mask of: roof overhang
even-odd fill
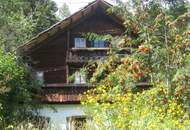
[[[78,21],[79,20],[83,17],[87,16],[95,10],[95,9],[100,8],[106,11],[107,11],[108,7],[109,8],[113,6],[107,2],[103,0],[95,0],[95,1],[89,4],[79,11],[75,13],[67,18],[57,23],[46,30],[40,33],[36,36],[24,44],[18,47],[19,54],[20,53],[26,53],[36,46],[40,44],[44,41],[48,39],[56,34],[61,31],[67,30],[67,28]],[[116,18],[117,17],[117,22],[119,21],[122,26],[122,20],[121,18],[113,14]]]

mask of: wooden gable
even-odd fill
[[[19,53],[26,55],[26,54],[34,52],[33,51],[33,49],[41,47],[42,45],[47,43],[46,41],[50,39],[51,39],[57,35],[58,35],[63,32],[67,32],[66,31],[74,26],[78,25],[81,21],[85,21],[88,17],[96,13],[100,13],[96,11],[99,10],[100,10],[103,12],[113,20],[122,26],[122,18],[114,14],[109,14],[107,13],[107,9],[111,8],[113,6],[103,0],[95,0],[95,1],[91,3],[79,11],[75,13],[69,17],[62,21],[56,24],[44,31],[40,33],[29,41],[18,48]]]
[[[83,63],[82,63],[80,58],[74,59],[75,64],[74,65],[67,61],[67,59],[73,48],[74,44],[74,37],[81,37],[82,34],[90,32],[100,34],[111,34],[112,36],[116,36],[121,34],[124,32],[124,28],[122,24],[122,20],[114,14],[108,14],[106,10],[112,6],[106,2],[102,0],[96,0],[76,13],[41,33],[22,46],[18,49],[22,55],[24,57],[29,59],[28,63],[37,71],[40,71],[44,73],[44,80],[45,80],[43,89],[42,102],[52,102],[56,103],[59,102],[63,103],[72,102],[79,102],[79,95],[89,89],[88,85],[81,86],[83,85],[76,86],[76,84],[72,84],[68,82],[68,78],[70,73],[72,73],[72,68],[78,68],[82,67]],[[85,48],[82,52],[82,50],[77,51],[72,55],[76,57],[76,53],[78,53],[80,57],[83,53],[86,57],[87,54],[90,58],[91,57],[90,53],[101,54],[101,56],[107,54],[107,49],[93,51],[86,51]]]

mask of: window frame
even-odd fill
[[[86,84],[86,74],[81,72],[77,72],[76,71],[75,76],[74,84]],[[78,80],[77,81],[77,79],[78,79]]]
[[[75,37],[74,40],[74,48],[86,48],[87,44],[86,46],[86,39],[84,38],[79,37]]]
[[[44,82],[44,72],[42,71],[36,71],[36,80],[41,84],[45,83]]]

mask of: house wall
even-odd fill
[[[97,9],[91,14],[82,18],[76,23],[74,23],[69,27],[65,30],[61,31],[54,36],[45,41],[44,41],[38,45],[38,47],[33,50],[30,56],[33,62],[34,62],[33,67],[38,70],[40,71],[44,71],[44,79],[46,84],[53,83],[67,83],[68,79],[67,78],[67,69],[75,68],[76,66],[66,65],[69,63],[66,63],[67,51],[69,51],[67,45],[69,40],[69,47],[71,49],[74,45],[74,38],[79,36],[83,33],[92,32],[100,34],[110,34],[114,36],[119,35],[123,32],[123,27],[104,12],[100,9]],[[67,34],[68,29],[70,32],[69,39],[68,38],[68,32]],[[84,64],[82,64],[78,67],[80,68]]]
[[[124,27],[121,25],[117,23],[110,16],[100,9],[97,9],[94,13],[89,16],[82,19],[80,23],[79,21],[78,24],[74,25],[70,30],[71,35],[70,39],[71,43],[70,44],[70,48],[74,47],[74,38],[76,37],[80,37],[81,35],[82,34],[91,32],[98,34],[109,34],[113,36],[116,36],[122,34],[123,31],[124,33]],[[88,44],[87,46],[89,46]]]
[[[66,33],[60,33],[60,34],[54,37],[47,41],[44,41],[39,48],[36,49],[32,52],[31,57],[32,60],[35,64],[32,65],[34,69],[38,70],[39,71],[43,71],[44,73],[45,84],[52,83],[65,83],[66,81],[66,67],[65,69],[66,63],[66,52],[67,44]]]
[[[75,104],[69,104],[71,105],[66,104],[68,105],[43,105],[43,109],[42,107],[39,111],[39,115],[45,117],[50,118],[50,126],[51,130],[66,130],[66,126],[67,124],[66,119],[67,117],[76,116],[80,116],[84,115],[83,108],[82,106],[78,104],[79,105]]]
[[[69,26],[63,29],[59,28],[58,32],[52,36],[51,33],[48,39],[31,48],[26,58],[32,60],[28,62],[30,62],[32,66],[35,70],[44,72],[44,78],[46,87],[43,87],[43,98],[45,103],[59,103],[59,104],[43,105],[43,108],[39,109],[39,114],[44,117],[46,117],[50,119],[51,130],[66,130],[66,126],[67,124],[66,119],[67,117],[84,115],[83,109],[80,104],[60,104],[62,103],[71,103],[75,102],[79,103],[80,100],[78,95],[90,88],[83,86],[79,86],[82,88],[74,88],[76,84],[75,83],[74,87],[68,88],[71,86],[66,86],[65,83],[68,85],[68,74],[73,73],[75,69],[79,69],[85,63],[80,63],[81,59],[79,58],[80,62],[76,61],[73,63],[67,61],[67,56],[74,46],[74,37],[80,37],[84,33],[91,32],[99,34],[110,34],[113,36],[119,35],[125,31],[118,19],[107,14],[105,9],[100,5],[101,8],[95,8],[94,9],[95,5],[88,11],[91,12],[87,15],[85,15],[85,11],[81,13],[82,19],[75,21],[74,18],[69,19]],[[84,50],[86,52],[82,52],[79,49],[79,56],[83,55],[91,57],[90,53],[93,52]],[[105,52],[95,50],[93,53],[104,56]]]

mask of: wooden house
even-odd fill
[[[84,117],[84,113],[81,104],[80,106],[79,94],[80,94],[88,90],[91,86],[87,82],[84,75],[79,73],[75,77],[74,81],[72,82],[69,81],[69,76],[81,68],[86,63],[90,60],[95,60],[106,56],[109,48],[107,43],[103,41],[90,41],[84,38],[82,34],[88,33],[105,34],[109,34],[113,36],[117,36],[123,33],[124,29],[121,18],[113,14],[107,13],[107,9],[111,7],[110,4],[102,0],[97,0],[89,4],[79,11],[62,21],[54,25],[48,29],[42,32],[27,43],[20,47],[19,50],[24,57],[24,58],[28,60],[28,64],[35,70],[38,80],[42,81],[43,83],[42,87],[43,91],[42,99],[43,107],[40,111],[41,115],[50,118],[51,129],[62,130],[68,130],[75,129],[74,126],[78,124],[71,123],[75,120],[81,121]],[[55,108],[55,112],[52,108],[51,107]]]

